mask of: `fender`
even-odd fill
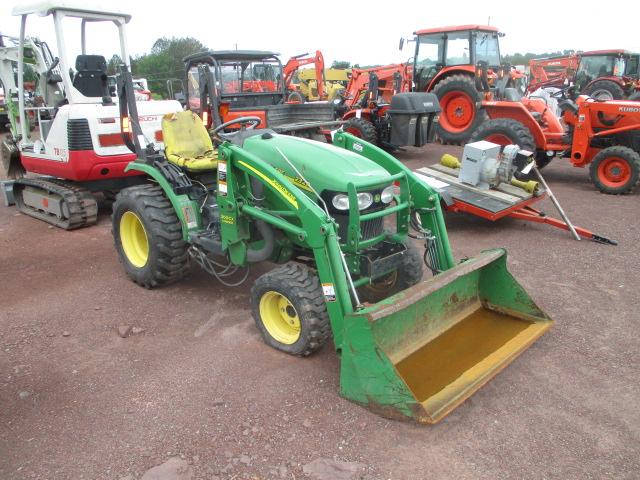
[[[361,113],[361,118],[363,118],[368,121],[371,121],[371,117],[373,113],[372,109],[368,108],[363,108],[359,109],[353,109],[348,111],[342,118],[342,120],[348,120],[356,117],[356,112],[359,110]]]
[[[180,195],[176,194],[167,180],[156,167],[143,162],[139,160],[135,160],[127,165],[125,172],[132,170],[144,173],[156,182],[163,190],[166,196],[172,205],[180,221],[182,228],[183,240],[188,240],[190,230],[198,230],[201,226],[201,219],[199,205],[184,194]]]
[[[475,78],[475,67],[470,65],[460,65],[462,66],[450,67],[446,67],[442,68],[430,82],[425,91],[430,92],[433,90],[438,83],[447,77],[458,74],[472,76],[470,77]],[[491,74],[492,73],[488,72],[489,77],[491,78]]]

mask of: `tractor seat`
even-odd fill
[[[198,171],[216,170],[218,161],[217,150],[214,149],[211,139],[199,116],[190,111],[181,111],[164,115],[162,122],[162,130],[165,147],[165,156],[169,162],[188,171]]]
[[[104,56],[98,55],[78,55],[76,59],[76,73],[73,79],[73,87],[77,89],[81,94],[87,97],[104,97],[109,95],[107,80],[107,63]]]

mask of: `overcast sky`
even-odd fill
[[[617,8],[602,8],[605,3],[592,1],[570,2],[540,0],[536,2],[492,1],[465,0],[442,2],[403,0],[396,2],[356,1],[318,2],[232,0],[184,1],[134,1],[111,0],[98,4],[129,12],[133,17],[128,27],[129,49],[132,55],[148,52],[156,38],[193,36],[212,49],[253,49],[272,50],[281,53],[284,62],[291,55],[321,50],[328,65],[334,60],[345,60],[363,65],[391,63],[405,61],[411,54],[413,44],[402,52],[397,49],[400,36],[410,36],[416,29],[459,24],[475,23],[495,25],[507,35],[501,41],[502,53],[542,52],[569,49],[584,50],[618,48],[640,51],[640,36],[638,29],[640,1],[616,1]],[[33,2],[2,0],[0,8],[0,33],[18,36],[20,20],[10,14],[14,6]],[[39,37],[54,44],[50,20],[36,19],[30,25]],[[534,6],[528,13],[524,10],[529,6]]]

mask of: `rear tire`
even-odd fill
[[[518,121],[507,118],[487,120],[475,130],[470,139],[470,142],[474,142],[484,140],[501,145],[516,144],[522,149],[533,152],[535,156],[536,165],[538,169],[544,168],[552,160],[542,151],[537,151],[534,138],[530,131],[525,125]],[[531,172],[521,178],[536,180],[538,179],[535,172]]]
[[[331,329],[323,291],[316,274],[307,267],[294,263],[289,263],[265,274],[258,278],[251,289],[251,299],[252,315],[265,342],[272,347],[289,354],[299,356],[306,356],[321,348],[330,336]]]
[[[442,80],[433,88],[433,92],[438,98],[441,107],[440,120],[435,131],[443,143],[461,144],[467,141],[475,129],[485,120],[486,114],[483,109],[479,110],[476,106],[483,98],[476,88],[473,77],[458,74],[450,76]]]
[[[146,288],[152,288],[168,284],[182,278],[189,269],[188,245],[182,238],[182,227],[174,209],[164,193],[161,187],[153,185],[139,185],[121,190],[118,194],[113,205],[112,228],[116,250],[127,274],[134,282]]]
[[[615,146],[601,150],[593,159],[590,165],[589,170],[591,180],[602,193],[617,195],[631,192],[637,183],[640,176],[640,155],[629,147]]]
[[[346,121],[343,127],[343,131],[351,134],[365,141],[373,144],[377,144],[377,134],[376,129],[371,122],[363,118],[353,117]]]
[[[637,92],[632,93],[628,98],[629,101],[636,101],[640,102],[640,91],[635,91]]]
[[[591,97],[596,100],[602,101],[613,100],[619,100],[624,98],[624,91],[622,87],[613,81],[607,80],[596,80],[584,89],[583,93]]]

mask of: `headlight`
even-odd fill
[[[371,193],[366,192],[362,192],[357,194],[358,205],[358,209],[363,210],[369,207],[373,202],[373,197]]]
[[[339,210],[349,210],[349,200],[348,195],[340,193],[334,196],[332,200],[332,203],[335,208]],[[373,197],[371,193],[366,192],[362,192],[357,194],[358,206],[359,210],[363,210],[369,207],[373,202]]]
[[[381,201],[386,204],[390,203],[393,199],[394,195],[394,186],[390,185],[383,190],[380,197]]]
[[[348,195],[344,194],[338,194],[333,197],[332,202],[333,205],[336,209],[341,210],[348,210],[349,206],[349,202]]]

